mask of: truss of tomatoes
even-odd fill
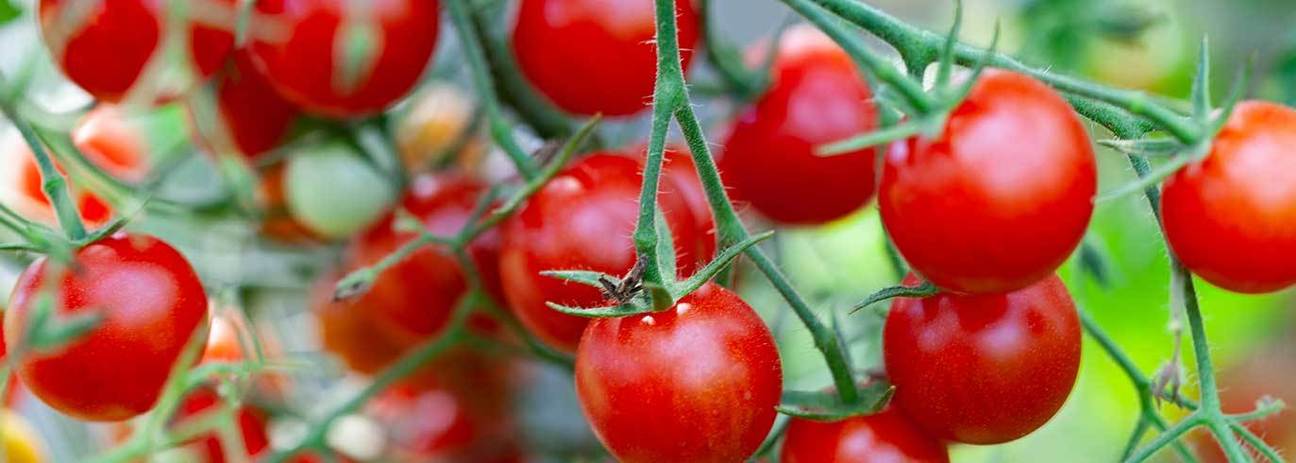
[[[1064,99],[1041,82],[1019,73],[991,70],[981,74],[935,136],[914,136],[885,147],[878,165],[872,149],[820,158],[815,147],[878,127],[872,92],[847,55],[817,31],[797,27],[776,46],[769,88],[733,120],[719,161],[727,187],[763,217],[783,226],[814,226],[849,216],[876,197],[883,224],[913,271],[903,284],[929,282],[940,289],[931,297],[894,299],[881,338],[887,379],[895,388],[894,401],[875,414],[830,422],[793,418],[781,449],[782,461],[949,461],[946,443],[997,444],[1019,439],[1046,424],[1064,404],[1078,376],[1082,336],[1075,306],[1055,272],[1079,245],[1093,213],[1097,174],[1091,139]],[[633,233],[644,165],[637,155],[603,151],[582,156],[549,181],[500,227],[471,242],[469,256],[489,290],[539,340],[575,356],[575,381],[582,408],[598,438],[620,462],[739,461],[750,457],[770,434],[782,391],[781,362],[774,338],[754,309],[732,290],[709,283],[657,313],[591,320],[551,311],[545,302],[592,307],[608,301],[599,291],[539,274],[546,269],[583,269],[621,276],[635,265]],[[97,325],[67,345],[27,352],[14,363],[19,378],[39,399],[70,416],[92,421],[121,421],[151,410],[187,342],[207,337],[207,298],[196,274],[178,250],[150,235],[117,233],[77,249],[68,262],[39,259],[20,278],[4,317],[4,338],[23,346],[32,317],[51,307],[56,316],[97,315]],[[197,129],[216,123],[200,142],[254,160],[281,146],[301,114],[350,119],[382,112],[412,91],[437,46],[438,3],[434,1],[375,2],[367,13],[382,46],[359,64],[338,62],[334,44],[355,19],[342,1],[260,0],[254,12],[274,30],[253,32],[248,47],[235,51],[231,25],[186,24],[194,73],[206,80],[215,111],[190,108]],[[1296,112],[1272,103],[1246,102],[1238,106],[1204,158],[1167,180],[1161,205],[1170,248],[1195,274],[1226,289],[1256,294],[1296,285],[1296,159],[1283,150],[1296,144]],[[653,7],[648,1],[522,0],[511,40],[522,73],[551,103],[572,114],[634,115],[645,109],[654,84]],[[405,257],[355,300],[333,301],[331,279],[323,279],[315,305],[324,346],[359,373],[373,374],[444,329],[468,287],[465,271],[447,249],[429,247]],[[44,40],[67,77],[101,102],[120,102],[149,78],[148,63],[165,37],[163,12],[155,1],[101,1],[74,19],[61,0],[41,0],[40,19]],[[690,276],[714,256],[717,233],[691,162],[670,154],[657,200],[676,247],[677,276]],[[472,177],[439,174],[416,177],[399,204],[428,232],[447,235],[463,227],[488,187]],[[337,227],[306,221],[306,233],[343,237],[363,229],[346,250],[343,271],[371,265],[417,235],[394,226],[396,213],[380,209],[373,220]],[[377,406],[377,413],[399,415],[426,394],[454,393],[495,381],[436,363],[395,388]],[[124,136],[89,136],[77,141],[100,167],[126,177],[140,157]],[[410,436],[410,452],[423,453],[480,439],[462,427],[449,433]],[[247,407],[237,411],[249,454],[266,449],[264,412]],[[691,51],[698,43],[698,13],[690,1],[677,3],[681,47]],[[266,172],[271,197],[291,196],[294,167]],[[213,407],[217,397],[200,388],[181,407],[185,416]],[[88,195],[80,198],[88,222],[103,222],[113,213]],[[470,405],[486,421],[508,421],[488,403]],[[25,168],[27,195],[40,203],[32,168]],[[216,460],[219,450],[205,436],[201,443]],[[620,67],[599,62],[616,55]],[[490,440],[509,431],[487,431]]]

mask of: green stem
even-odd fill
[[[513,135],[513,128],[502,114],[499,99],[495,92],[495,86],[482,45],[477,41],[478,35],[476,26],[469,16],[468,0],[451,0],[445,2],[470,68],[474,84],[483,103],[491,134],[497,145],[509,156],[521,176],[526,179],[534,178],[538,173],[533,158],[519,146]]]
[[[533,129],[541,138],[550,139],[568,137],[576,130],[565,115],[537,93],[535,91],[520,71],[507,42],[491,29],[488,8],[476,8],[469,12],[476,28],[477,36],[495,80],[495,89],[502,101],[512,107],[520,119]]]
[[[76,204],[71,198],[66,180],[58,170],[49,154],[30,124],[18,114],[13,102],[0,102],[0,109],[4,114],[19,131],[24,140],[30,148],[37,162],[42,180],[42,189],[52,204],[60,225],[70,240],[78,243],[88,235]],[[0,87],[4,87],[4,79],[0,75]]]
[[[702,17],[704,46],[702,47],[708,60],[713,66],[730,94],[744,101],[753,100],[762,93],[768,82],[768,77],[745,67],[740,54],[733,45],[723,40],[719,34],[712,0],[698,0],[697,7]],[[778,46],[772,46],[773,50]]]
[[[1128,463],[1145,461],[1161,449],[1177,440],[1186,433],[1197,426],[1204,424],[1202,419],[1196,412],[1163,432],[1152,442],[1139,450],[1125,460]],[[1230,461],[1245,461],[1243,460],[1234,460],[1230,457]]]

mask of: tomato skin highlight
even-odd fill
[[[524,326],[551,346],[570,352],[575,350],[589,319],[559,313],[545,305],[547,301],[577,307],[593,307],[607,304],[599,289],[538,274],[542,271],[579,269],[624,276],[634,264],[635,254],[632,234],[636,225],[643,164],[638,159],[611,153],[597,153],[581,159],[560,173],[530,199],[502,227],[503,246],[500,257],[500,271],[506,300]],[[688,201],[681,193],[674,176],[665,174],[660,177],[659,205],[671,230],[677,253],[677,270],[680,275],[689,275],[711,257],[698,255],[699,241],[707,238],[705,232],[698,227]]]
[[[819,146],[871,131],[877,127],[877,110],[872,101],[872,93],[854,63],[844,51],[819,31],[805,27],[789,30],[780,44],[771,73],[772,85],[758,101],[741,112],[734,123],[725,143],[719,166],[728,185],[737,191],[735,195],[766,217],[787,225],[815,225],[841,218],[861,208],[872,198],[876,188],[876,149],[866,149],[831,157],[822,157],[815,153]]]
[[[895,462],[918,463],[949,463],[948,451],[943,443],[927,435],[892,405],[876,414],[834,422],[822,422],[793,418],[787,430],[780,459],[784,463],[891,463]]]
[[[168,244],[151,236],[119,234],[103,239],[76,252],[72,265],[55,283],[55,314],[65,317],[97,309],[104,319],[81,338],[48,351],[35,351],[18,360],[15,367],[23,383],[45,403],[66,414],[86,421],[120,421],[151,410],[185,345],[194,337],[207,338],[207,299],[202,284],[185,258]],[[20,277],[5,316],[6,339],[22,339],[50,268],[46,259],[33,263]]]
[[[654,1],[648,0],[522,0],[511,42],[520,70],[537,89],[558,107],[572,114],[583,115],[628,116],[648,108],[653,94],[656,74],[656,47],[650,42],[655,38]],[[692,51],[700,45],[700,18],[692,0],[676,1],[677,29],[683,69],[687,71],[692,60]]]
[[[1054,275],[1026,288],[1005,294],[967,295],[944,293],[921,299],[895,298],[883,331],[883,353],[888,376],[896,389],[893,404],[934,437],[971,444],[996,444],[1015,440],[1041,427],[1060,409],[1072,390],[1078,373],[1081,351],[1081,331],[1076,309],[1064,284]],[[905,283],[916,283],[916,277],[911,274]]]
[[[1296,284],[1296,198],[1296,155],[1291,151],[1296,144],[1296,111],[1273,103],[1249,101],[1240,103],[1214,141],[1205,159],[1188,165],[1166,180],[1161,203],[1166,238],[1172,250],[1188,269],[1214,285],[1239,293],[1264,293],[1276,291]]]
[[[250,43],[255,61],[274,87],[284,96],[308,112],[335,118],[359,117],[376,113],[390,106],[410,92],[417,83],[433,54],[437,43],[439,2],[435,0],[401,0],[362,3],[377,34],[377,46],[366,68],[359,70],[358,82],[349,88],[344,79],[343,62],[338,62],[335,41],[345,40],[345,24],[351,14],[347,0],[262,0],[257,3],[256,11],[266,22],[265,30]]]
[[[652,314],[593,320],[583,336],[576,357],[576,385],[582,408],[598,438],[619,461],[630,463],[676,461],[701,462],[740,462],[755,452],[771,429],[782,390],[781,362],[772,335],[756,312],[734,293],[710,283],[684,298],[672,308]]]
[[[118,103],[139,80],[164,38],[166,12],[163,0],[105,0],[94,2],[81,24],[66,24],[62,17],[69,11],[63,7],[76,3],[71,0],[41,0],[39,5],[40,27],[43,39],[57,63],[67,77],[98,100]],[[230,22],[226,28],[190,22],[188,38],[191,63],[199,78],[207,78],[215,72],[234,46],[233,24],[235,0],[216,0],[218,5],[227,9]]]
[[[1096,161],[1086,129],[1061,96],[1039,81],[1018,73],[987,69],[968,96],[950,115],[943,133],[936,139],[927,140],[917,137],[893,145],[884,162],[879,198],[882,221],[898,249],[916,272],[943,289],[965,293],[998,293],[1023,288],[1050,275],[1065,261],[1080,242],[1091,218],[1097,185]]]

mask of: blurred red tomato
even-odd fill
[[[238,153],[250,160],[255,160],[284,143],[287,139],[294,124],[300,116],[299,108],[281,97],[270,85],[253,63],[250,54],[245,49],[234,52],[225,69],[217,75],[212,84],[214,95],[214,108],[200,108],[195,106],[203,104],[196,99],[189,101],[189,110],[195,136],[203,143],[220,153]],[[214,110],[216,119],[209,121],[197,115],[208,109]]]
[[[873,415],[856,417],[834,422],[822,422],[793,418],[787,429],[780,460],[784,463],[949,463],[949,457],[945,444],[938,439],[929,436],[892,406]]]

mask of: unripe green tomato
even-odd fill
[[[386,213],[396,198],[392,182],[350,147],[340,142],[331,142],[294,154],[288,162],[285,180],[286,200],[289,211],[297,220],[312,231],[326,238],[338,239],[347,237],[371,225]]]

